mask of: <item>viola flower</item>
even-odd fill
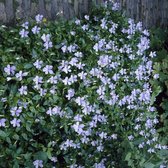
[[[59,76],[52,76],[46,81],[49,83],[53,84],[57,84],[59,79]]]
[[[7,101],[7,98],[1,98],[1,102],[3,102],[3,103]]]
[[[120,8],[120,3],[114,3],[112,9],[114,11],[118,11]]]
[[[67,46],[64,45],[64,47],[63,45],[61,49],[62,51],[64,54],[67,50]]]
[[[74,35],[75,37],[76,33],[75,31],[71,31],[70,33],[73,37]]]
[[[41,23],[43,18],[43,17],[44,16],[39,14],[35,16],[35,19],[37,23]]]
[[[85,80],[87,75],[87,73],[84,73],[82,70],[82,72],[78,74],[78,75],[81,80]]]
[[[51,159],[50,160],[55,163],[58,161],[57,157],[51,157]]]
[[[45,89],[40,88],[40,96],[45,96],[47,92],[47,90]]]
[[[75,56],[79,58],[82,58],[83,56],[82,52],[77,52],[73,54],[75,55]]]
[[[0,121],[0,127],[5,127],[6,118],[5,120],[5,118],[1,118]]]
[[[40,27],[36,26],[35,25],[32,29],[33,34],[39,34],[39,33],[41,29]]]
[[[41,38],[43,41],[44,42],[44,46],[46,50],[52,47],[53,45],[50,39],[51,35],[49,34],[43,34],[41,37]]]
[[[76,51],[76,45],[71,45],[67,47],[67,50],[71,53]]]
[[[22,121],[19,119],[14,118],[12,121],[9,122],[11,123],[13,127],[20,127],[20,123]]]
[[[22,88],[18,89],[20,93],[20,95],[27,95],[27,86],[22,86],[20,87]]]
[[[37,61],[32,64],[38,69],[41,69],[43,62],[44,61],[36,60]]]
[[[22,29],[19,33],[22,39],[23,38],[28,37],[29,32],[24,29]]]
[[[12,116],[19,116],[22,111],[22,107],[12,107],[10,110]]]
[[[30,22],[26,22],[22,24],[22,26],[23,28],[28,29],[29,23]]]
[[[47,65],[43,68],[43,72],[46,74],[53,74],[54,73],[53,70],[53,66],[51,65]]]
[[[74,89],[70,89],[69,88],[68,93],[66,96],[69,101],[74,95],[75,94],[75,90]]]
[[[82,122],[82,119],[83,115],[81,115],[77,114],[74,118],[75,121],[78,122]]]
[[[71,82],[69,78],[67,77],[66,76],[64,80],[61,81],[65,84],[63,85],[71,85]]]
[[[8,64],[4,69],[4,72],[8,74],[6,75],[14,75],[15,73],[16,67],[13,65]]]
[[[108,55],[103,55],[102,57],[101,55],[98,61],[98,65],[101,65],[99,66],[104,67],[108,65],[111,61]]]
[[[44,46],[46,50],[53,47],[53,44],[50,40],[49,42],[45,42],[44,45]]]
[[[72,84],[77,81],[77,75],[71,75],[69,79],[69,82]]]
[[[84,69],[82,68],[86,65],[82,63],[80,61],[77,65],[76,63],[76,67],[79,69]]]
[[[106,139],[107,137],[107,133],[103,132],[102,131],[99,135],[101,139]]]
[[[78,18],[76,21],[75,19],[75,23],[76,25],[80,25],[81,22]]]
[[[53,111],[51,107],[50,106],[46,113],[47,114],[51,116],[53,115]]]
[[[83,17],[87,20],[89,20],[89,17],[90,16],[86,15]]]
[[[77,132],[80,136],[83,132],[84,124],[79,124],[81,123],[77,122],[71,127],[74,128],[75,132]]]
[[[33,163],[33,164],[35,167],[36,168],[42,168],[43,166],[43,161],[41,160],[35,160]]]
[[[33,80],[37,86],[39,83],[43,83],[42,79],[43,81],[43,77],[37,76],[33,79]]]
[[[44,42],[50,42],[50,39],[51,35],[49,34],[43,34],[41,37],[41,38],[43,41]]]
[[[89,26],[88,25],[84,25],[80,28],[83,28],[81,29],[85,31],[89,29]]]
[[[23,74],[23,71],[18,71],[20,72],[16,73],[16,75],[15,75],[18,80],[21,81],[23,78],[24,77],[28,75],[28,72],[24,72]]]

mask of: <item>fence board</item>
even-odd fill
[[[59,14],[67,19],[69,19],[75,16],[76,15],[80,16],[80,17],[87,13],[91,6],[91,2],[93,1],[97,3],[98,4],[105,1],[106,0],[0,0],[0,24],[5,23],[11,23],[15,22],[18,18],[22,19],[26,19],[29,17],[33,17],[37,14],[42,14],[49,19],[57,19],[58,16],[59,18]],[[160,26],[164,27],[168,26],[168,0],[112,0],[115,2],[119,2],[121,5],[121,9],[123,9],[128,17],[134,18],[137,21],[142,21],[145,28],[146,27]]]

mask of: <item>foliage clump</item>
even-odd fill
[[[83,20],[77,19],[73,21],[63,22],[44,22],[42,15],[37,15],[34,21],[26,22],[14,29],[9,30],[5,27],[1,26],[0,31],[2,38],[0,49],[0,71],[1,75],[0,86],[0,94],[1,98],[0,105],[0,159],[1,167],[69,167],[73,168],[92,167],[98,168],[111,167],[118,168],[125,167],[164,167],[166,160],[167,146],[162,143],[155,126],[159,123],[157,110],[153,105],[156,95],[148,81],[159,78],[159,73],[154,74],[152,58],[156,57],[156,53],[150,50],[150,36],[148,30],[143,30],[141,22],[136,23],[131,19],[124,18],[117,10],[118,6],[116,4],[104,6],[96,9],[88,16],[86,15]]]

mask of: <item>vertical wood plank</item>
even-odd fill
[[[7,22],[11,22],[9,21],[13,22],[14,18],[14,7],[13,0],[7,0],[5,1],[5,5],[6,9],[5,7],[6,12],[6,16]]]
[[[44,0],[38,0],[38,13],[44,15],[46,17],[45,3]]]
[[[31,0],[22,0],[22,4],[23,14],[22,12],[23,18],[27,19],[30,15],[31,9]]]

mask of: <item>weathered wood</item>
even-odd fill
[[[18,19],[26,19],[30,17],[34,17],[37,14],[42,14],[49,19],[56,19],[61,16],[66,17],[64,18],[69,19],[75,16],[80,16],[80,17],[88,13],[89,9],[90,7],[91,9],[91,4],[93,1],[97,4],[99,4],[105,1],[105,0],[0,0],[0,24],[5,23],[12,23]],[[136,20],[137,21],[142,21],[144,26],[145,27],[150,28],[148,27],[159,26],[164,27],[168,26],[168,0],[113,0],[114,2],[118,2],[121,4],[121,8],[127,16],[132,18]]]
[[[5,5],[6,9],[5,7],[6,13],[6,18],[8,22],[9,22],[9,21],[14,19],[14,11],[13,7],[14,3],[13,5],[13,0],[7,0],[5,1]]]
[[[125,11],[127,16],[132,18],[136,20],[137,21],[141,21],[143,22],[143,26],[148,28],[151,27],[167,27],[168,25],[168,0],[115,0],[113,1],[118,2],[121,4],[121,8]]]

